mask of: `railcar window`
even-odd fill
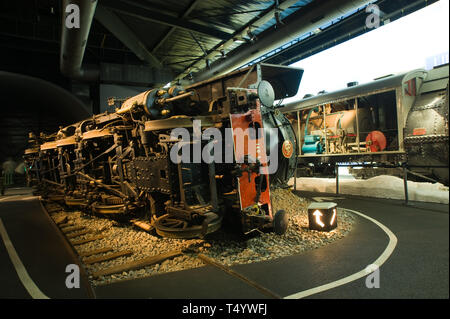
[[[371,133],[375,131],[381,132],[386,140],[386,145],[383,151],[394,151],[398,150],[398,137],[397,114],[397,107],[395,90],[358,98],[358,122],[360,138],[361,141],[366,141],[367,137],[371,138]]]

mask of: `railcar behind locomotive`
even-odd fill
[[[80,208],[87,212],[114,216],[123,215],[147,214],[159,235],[176,238],[190,238],[205,235],[220,229],[224,216],[237,217],[245,233],[258,229],[270,228],[281,235],[287,228],[287,217],[283,211],[273,212],[270,198],[270,187],[285,183],[294,173],[297,158],[295,133],[287,118],[273,107],[274,100],[295,96],[303,73],[303,69],[265,64],[259,64],[186,87],[155,88],[123,101],[113,113],[105,112],[61,129],[53,134],[30,135],[30,147],[25,154],[30,180],[39,186],[44,196],[51,196],[69,206]],[[244,147],[237,147],[242,140]],[[209,161],[203,160],[205,154]]]
[[[428,71],[420,69],[396,75],[386,76],[365,84],[357,85],[350,83],[348,88],[333,92],[321,94],[282,106],[279,110],[291,118],[298,139],[299,169],[304,173],[321,173],[328,169],[328,174],[333,173],[335,164],[346,163],[380,165],[390,167],[403,166],[410,170],[410,173],[428,180],[434,180],[448,185],[449,129],[448,125],[449,97],[449,87],[448,83],[449,65],[447,64]]]

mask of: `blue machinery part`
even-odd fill
[[[305,154],[322,154],[323,152],[323,146],[321,142],[320,141],[320,136],[318,135],[308,135],[306,136],[305,137],[305,141],[302,148],[302,152]]]
[[[304,143],[302,147],[302,153],[305,154],[322,154],[324,150],[323,146],[320,140],[321,137],[318,135],[308,135],[307,131],[308,129],[309,120],[312,113],[313,111],[318,112],[318,107],[317,107],[310,110],[307,116],[305,127],[305,132]]]

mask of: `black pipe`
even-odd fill
[[[285,44],[295,38],[307,33],[315,30],[326,23],[334,19],[342,16],[352,10],[372,2],[367,0],[329,0],[327,1],[316,1],[285,19],[286,24],[276,29],[272,28],[261,34],[256,42],[248,44],[242,44],[239,48],[228,53],[226,59],[218,60],[211,64],[210,69],[204,69],[194,74],[195,81],[200,81],[229,72]]]
[[[88,69],[82,66],[82,62],[92,22],[97,4],[97,0],[63,0],[62,11],[62,25],[61,40],[60,63],[60,69],[62,74],[68,77],[82,81],[97,81],[99,77],[99,69]],[[79,25],[73,25],[76,18],[77,11],[79,14]],[[79,10],[75,10],[76,6]]]

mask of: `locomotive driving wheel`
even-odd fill
[[[207,234],[211,233],[217,230],[221,227],[222,219],[219,215],[211,212],[205,213],[205,218],[202,224],[198,225],[189,225],[187,221],[180,219],[174,218],[168,214],[163,215],[159,217],[154,221],[154,225],[157,233],[161,236],[169,238],[176,238],[180,239],[183,238],[187,239],[188,238],[203,237]]]
[[[164,228],[176,230],[184,230],[187,228],[188,224],[187,222],[182,220],[171,218],[170,218],[168,214],[167,214],[159,218],[159,222],[158,226],[161,228]]]

